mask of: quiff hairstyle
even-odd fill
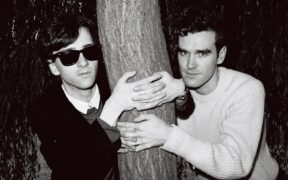
[[[91,20],[83,16],[79,16],[70,14],[64,14],[66,15],[58,16],[54,17],[49,23],[48,27],[44,28],[40,31],[40,35],[39,39],[40,43],[39,51],[39,55],[42,59],[47,60],[52,53],[66,46],[75,42],[79,34],[79,28],[82,27],[86,27],[89,31],[93,39],[94,43],[100,47],[101,47],[99,41],[98,36],[98,32],[96,24]]]

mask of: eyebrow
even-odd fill
[[[80,50],[76,50],[73,48],[69,48],[67,49],[66,49],[62,51],[60,51],[54,54],[64,53],[62,52],[76,51],[80,51]],[[83,46],[81,50],[85,49],[85,48],[95,45],[95,43],[90,43],[92,44],[87,44]]]
[[[205,49],[203,50],[196,50],[196,53],[203,53],[208,54],[206,53],[211,53],[211,50],[209,49]]]
[[[179,52],[189,52],[186,50],[182,49],[179,47],[177,47],[176,51]]]
[[[196,50],[196,53],[209,53],[213,52],[209,49],[206,49],[202,50]],[[178,52],[190,52],[186,50],[179,47],[175,50]]]

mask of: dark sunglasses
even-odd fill
[[[53,63],[58,56],[61,62],[64,66],[70,66],[76,64],[79,58],[80,53],[82,53],[85,58],[90,61],[93,61],[100,60],[101,56],[101,51],[100,47],[96,45],[92,45],[81,50],[70,50],[57,53],[50,56],[51,59],[53,59]]]

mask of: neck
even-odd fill
[[[201,87],[195,90],[198,94],[205,95],[209,94],[215,90],[218,84],[219,78],[219,71],[217,67],[212,77]]]
[[[95,93],[96,86],[95,84],[92,88],[86,89],[81,89],[74,87],[69,86],[65,84],[63,84],[65,91],[71,96],[79,100],[86,102],[90,102],[90,101],[94,95]]]

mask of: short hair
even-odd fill
[[[43,28],[40,32],[39,53],[40,58],[47,60],[54,50],[55,51],[56,51],[66,46],[75,42],[79,34],[79,28],[82,27],[86,27],[89,31],[93,39],[94,43],[100,46],[100,45],[98,37],[98,32],[96,24],[91,20],[81,15],[79,15],[65,14],[65,15],[53,17],[50,23],[49,23],[47,28]]]
[[[197,8],[188,8],[183,11],[179,15],[176,19],[174,27],[174,32],[176,36],[185,36],[189,33],[194,33],[204,31],[214,31],[216,34],[215,39],[215,43],[217,51],[218,53],[222,47],[227,44],[226,43],[225,36],[224,37],[225,32],[225,28],[222,14],[218,13],[214,10],[210,10]]]

